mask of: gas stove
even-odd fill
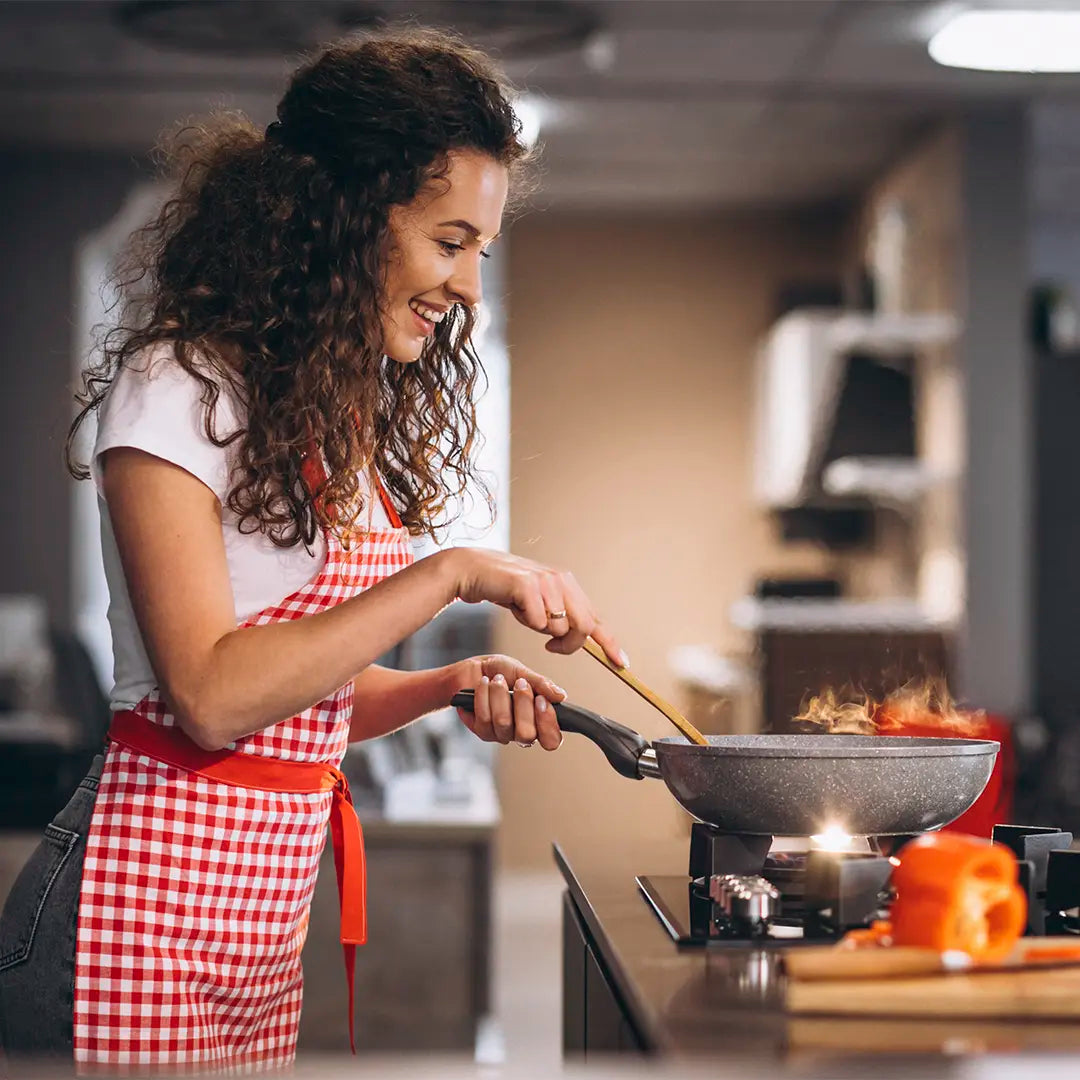
[[[728,834],[700,822],[692,826],[688,876],[639,876],[636,883],[674,941],[681,945],[745,948],[791,947],[828,941],[886,916],[891,896],[890,877],[896,854],[911,837],[870,838],[865,851],[812,849],[804,851],[773,850],[773,837]],[[1046,827],[995,825],[992,839],[1012,849],[1018,860],[1020,885],[1028,895],[1028,935],[1080,933],[1080,850],[1072,850],[1072,833]]]

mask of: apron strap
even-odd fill
[[[386,490],[381,477],[376,474],[376,484],[381,501],[388,518],[394,528],[399,529],[403,528],[403,524],[399,514],[396,508],[392,502]]]
[[[321,454],[313,440],[309,445],[301,463],[301,476],[309,492],[315,493],[325,481],[326,475]],[[403,523],[396,508],[390,499],[380,476],[376,473],[375,480],[378,497],[391,524],[395,529],[403,529]],[[326,517],[331,521],[336,520],[336,508],[331,505],[325,508]],[[320,498],[317,505],[320,512],[325,511]]]
[[[355,970],[356,946],[365,944],[367,939],[366,883],[366,856],[361,826],[353,805],[347,783],[342,776],[343,786],[334,788],[330,823],[341,916],[340,938],[342,945],[347,984],[349,1040],[352,1053],[356,1053],[354,1029],[355,1003]]]

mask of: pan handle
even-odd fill
[[[564,703],[551,703],[562,731],[581,734],[595,743],[603,752],[614,769],[623,776],[633,779],[641,779],[647,775],[658,775],[651,745],[637,732],[582,707]],[[474,690],[462,690],[452,698],[452,706],[473,712]]]

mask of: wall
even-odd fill
[[[678,692],[665,660],[671,646],[705,642],[726,651],[747,646],[726,620],[726,610],[763,572],[823,572],[830,560],[814,548],[778,545],[767,518],[750,503],[752,357],[755,341],[771,320],[775,290],[783,280],[829,277],[838,269],[840,231],[832,218],[803,222],[781,216],[578,219],[547,214],[524,218],[510,233],[508,338],[511,360],[511,550],[573,571],[610,627],[617,633],[639,675],[661,694],[678,702]],[[499,841],[503,866],[547,867],[552,837],[590,835],[597,860],[616,847],[633,843],[647,872],[649,852],[685,833],[684,819],[660,783],[627,781],[613,772],[596,748],[571,735],[556,754],[510,747],[497,756],[504,818]],[[497,633],[499,648],[551,674],[577,701],[653,736],[669,734],[666,721],[582,653],[565,659],[544,653],[541,638],[502,616]]]
[[[112,217],[139,173],[135,163],[126,156],[83,152],[32,152],[9,149],[0,152],[0,252],[0,359],[4,389],[0,399],[0,426],[7,449],[5,528],[0,533],[0,593],[31,592],[46,597],[51,619],[66,626],[70,618],[70,481],[61,458],[72,407],[71,379],[74,326],[73,258],[77,240]]]

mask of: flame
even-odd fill
[[[875,706],[871,698],[864,694],[861,700],[843,700],[841,694],[831,688],[826,688],[820,695],[812,697],[802,712],[795,718],[796,722],[810,723],[823,728],[830,734],[874,734],[877,730],[873,718]]]
[[[943,677],[928,677],[909,681],[877,702],[868,694],[848,688],[840,692],[827,688],[809,700],[795,720],[802,723],[812,724],[830,734],[920,734],[959,737],[975,737],[985,734],[985,713],[958,710]]]
[[[834,823],[826,826],[822,833],[813,835],[810,838],[815,848],[829,852],[844,852],[849,850],[855,838],[839,825]]]

